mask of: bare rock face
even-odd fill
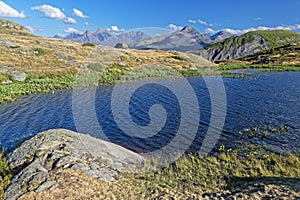
[[[86,176],[89,176],[104,181],[113,181],[120,171],[124,171],[129,172],[135,170],[138,163],[142,162],[144,158],[137,154],[115,144],[94,138],[88,135],[82,134],[67,130],[61,129],[51,130],[39,134],[24,143],[8,155],[8,162],[10,167],[16,174],[12,180],[11,184],[6,191],[7,199],[15,199],[28,192],[33,191],[37,192],[51,188],[55,188],[57,184],[55,180],[51,180],[51,175],[65,169],[79,170],[84,172]]]
[[[300,40],[300,34],[291,31],[281,30],[267,30],[263,31],[254,31],[246,33],[240,36],[233,36],[224,40],[212,44],[204,48],[193,52],[194,53],[203,57],[213,62],[220,61],[238,59],[243,58],[247,56],[256,54],[260,52],[264,52],[264,51],[282,46],[289,45],[294,43],[298,43]],[[215,35],[216,40],[220,35],[221,37],[226,36],[226,38],[228,34],[220,33],[219,35]]]
[[[217,61],[228,60],[236,59],[241,58],[248,55],[254,54],[262,50],[270,49],[268,44],[261,36],[255,35],[255,40],[254,40],[250,43],[240,44],[242,45],[236,46],[235,44],[236,40],[232,39],[233,40],[227,40],[231,42],[226,43],[226,46],[220,46],[216,45],[212,47],[200,50],[199,51],[199,55],[213,62]]]

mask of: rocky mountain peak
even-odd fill
[[[95,34],[99,34],[103,33],[103,30],[101,28],[97,28],[96,32],[95,33]]]
[[[93,34],[92,31],[88,30],[86,30],[84,34],[87,35],[92,35]]]
[[[187,33],[192,34],[199,33],[196,29],[191,26],[186,26],[179,31],[179,32],[183,33]]]
[[[220,41],[228,38],[234,35],[230,33],[225,31],[220,31],[215,34],[211,36],[211,39],[214,41]]]

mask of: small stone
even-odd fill
[[[13,82],[10,80],[5,80],[7,81],[2,81],[2,84],[11,84]]]
[[[127,63],[125,62],[118,62],[117,64],[121,66],[126,67],[127,65]]]
[[[195,66],[189,66],[189,69],[192,70],[196,70],[199,69]]]
[[[13,71],[10,75],[11,79],[21,82],[24,82],[26,79],[26,73],[24,72],[17,71]]]
[[[3,40],[5,41],[0,41],[0,43],[5,45],[6,47],[11,48],[15,48],[18,46],[14,44],[9,40]]]

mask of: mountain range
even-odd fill
[[[229,37],[234,36],[227,32],[222,31],[215,34],[211,36],[207,34],[202,34],[191,26],[186,26],[178,31],[172,33],[168,35],[163,35],[152,37],[141,31],[136,31],[124,32],[117,34],[112,33],[107,30],[103,30],[99,28],[94,32],[88,30],[81,34],[75,33],[70,34],[65,37],[61,37],[57,35],[53,37],[81,43],[85,43],[88,42],[100,45],[109,46],[114,46],[118,43],[123,43],[127,44],[130,48],[139,49],[149,49],[172,50],[183,51],[183,52],[196,50],[207,46],[212,43],[220,41]]]

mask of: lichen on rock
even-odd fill
[[[130,172],[135,170],[138,163],[142,162],[145,158],[137,154],[115,144],[94,138],[88,135],[62,129],[56,129],[47,131],[39,134],[24,143],[12,152],[8,154],[8,163],[10,167],[15,173],[10,185],[6,191],[7,199],[15,199],[28,192],[33,191],[38,192],[47,189],[55,187],[55,180],[51,180],[51,176],[65,169],[70,169],[84,172],[84,174],[102,181],[113,181],[120,171]]]

